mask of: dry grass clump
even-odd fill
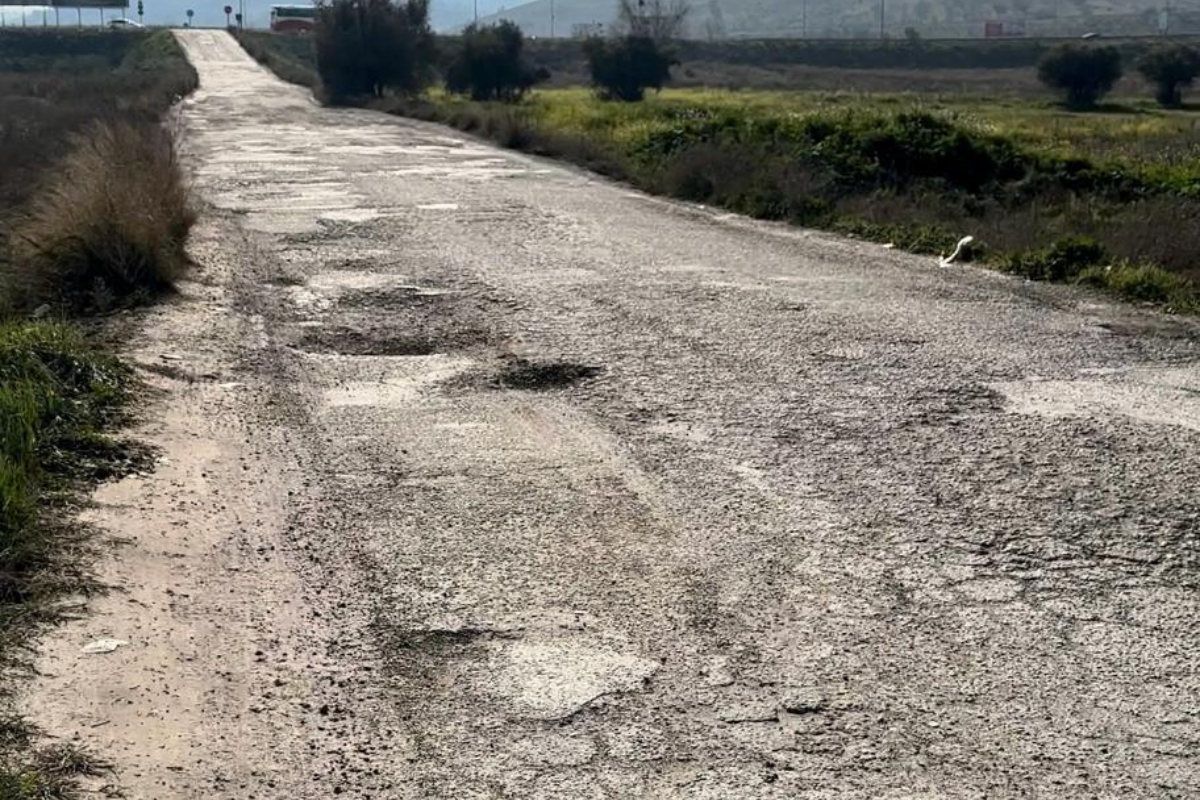
[[[72,149],[12,230],[10,264],[6,275],[7,293],[18,308],[47,302],[79,309],[104,309],[123,302],[134,301],[168,289],[185,267],[184,240],[196,217],[170,131],[158,125],[123,121],[98,121],[72,139]]]

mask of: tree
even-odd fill
[[[1182,89],[1191,86],[1195,79],[1200,76],[1200,50],[1187,45],[1178,44],[1154,49],[1145,54],[1138,62],[1137,68],[1146,80],[1155,85],[1155,94],[1157,102],[1162,106],[1168,108],[1179,108],[1182,104]]]
[[[631,36],[613,39],[592,38],[584,42],[584,54],[589,66],[593,86],[602,99],[635,102],[643,99],[647,88],[660,89],[670,79],[670,67],[677,63],[672,54],[659,42],[648,36]]]
[[[1038,68],[1039,79],[1050,88],[1063,92],[1066,106],[1077,110],[1094,108],[1098,100],[1109,92],[1122,75],[1121,55],[1117,49],[1111,46],[1097,47],[1070,45],[1062,45],[1050,51],[1041,61]]]
[[[339,101],[350,97],[366,95],[380,97],[388,90],[415,95],[428,85],[436,56],[435,43],[429,24],[429,0],[333,0],[318,6],[315,36],[317,67],[324,89],[332,100]]]
[[[690,8],[685,0],[619,0],[617,19],[611,28],[617,36],[647,38],[660,43],[681,37]]]
[[[536,83],[541,75],[528,63],[524,53],[525,40],[521,28],[511,21],[505,20],[496,25],[480,27],[472,23],[464,30],[460,47],[447,69],[445,84],[448,91],[459,94],[468,94],[475,101],[499,100],[506,102],[516,102]]]

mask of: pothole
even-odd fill
[[[564,361],[532,361],[521,358],[511,358],[492,381],[493,387],[534,391],[542,391],[568,387],[597,376],[605,370],[601,367]]]
[[[441,298],[447,293],[443,291],[413,286],[398,286],[400,287],[354,289],[343,291],[337,298],[336,303],[339,308],[358,310],[391,310],[428,304]]]
[[[475,329],[452,330],[418,327],[419,333],[403,332],[387,328],[332,326],[317,328],[306,328],[295,346],[304,352],[325,355],[362,356],[421,356],[447,353],[465,349],[487,342],[486,333]]]
[[[348,328],[310,329],[301,338],[297,345],[303,351],[316,354],[355,356],[417,356],[434,354],[440,349],[435,341],[423,336],[359,330]]]

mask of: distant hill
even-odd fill
[[[927,38],[982,38],[990,25],[992,35],[1069,36],[1092,32],[1108,35],[1154,35],[1164,21],[1172,33],[1200,33],[1200,0],[1175,0],[1165,20],[1160,12],[1167,0],[1013,0],[998,2],[979,0],[863,0],[694,0],[686,31],[688,38],[807,37],[817,38],[878,37],[881,31],[880,8],[884,8],[883,30],[889,37],[902,38],[908,28]],[[552,15],[556,37],[585,33],[614,20],[617,0],[534,0],[483,18],[487,23],[509,18],[532,36],[550,36]]]

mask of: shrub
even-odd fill
[[[1049,52],[1040,62],[1038,68],[1039,79],[1046,85],[1065,94],[1065,103],[1069,108],[1078,109],[1094,108],[1099,99],[1109,92],[1122,75],[1121,54],[1115,47],[1096,47],[1069,45],[1062,45]]]
[[[917,179],[938,179],[954,187],[976,192],[988,185],[1021,178],[1030,167],[1029,159],[1008,140],[976,133],[946,119],[926,112],[914,111],[890,115],[815,116],[804,122],[804,134],[812,142],[816,157],[836,170],[844,183],[880,184],[903,187]]]
[[[539,74],[528,62],[524,54],[525,40],[520,27],[509,21],[502,21],[498,25],[481,27],[472,24],[465,29],[459,49],[447,69],[445,84],[448,91],[458,94],[469,94],[472,100],[480,101],[495,100],[514,102],[538,81]]]
[[[1155,85],[1156,100],[1162,107],[1177,108],[1182,104],[1182,89],[1189,87],[1200,74],[1200,50],[1186,45],[1173,45],[1152,50],[1144,55],[1137,64],[1137,68],[1146,80]]]
[[[1172,312],[1195,313],[1200,310],[1200,304],[1197,300],[1197,288],[1183,277],[1153,265],[1117,264],[1105,267],[1091,267],[1083,271],[1078,278],[1080,282],[1098,287],[1131,300],[1166,305]]]
[[[7,295],[15,306],[27,308],[44,303],[62,304],[75,309],[102,309],[118,301],[137,300],[170,287],[185,266],[184,241],[194,219],[188,189],[178,162],[171,133],[155,123],[96,123],[72,139],[72,149],[12,233],[11,263],[0,277],[0,295]]]
[[[592,85],[602,99],[635,102],[643,100],[647,88],[658,90],[670,79],[670,68],[678,62],[666,47],[650,37],[632,35],[617,39],[591,38],[584,43],[584,54],[588,64]]]
[[[1004,270],[1030,279],[1060,282],[1076,279],[1087,270],[1101,265],[1107,258],[1107,253],[1099,243],[1087,237],[1068,237],[1057,241],[1044,250],[1016,254],[1010,257],[1001,265]]]
[[[410,95],[417,94],[428,85],[436,57],[434,37],[430,28],[428,0],[405,0],[399,3],[388,0],[335,0],[318,8],[315,37],[317,69],[328,98],[335,102],[362,96],[382,97],[389,90]]]

